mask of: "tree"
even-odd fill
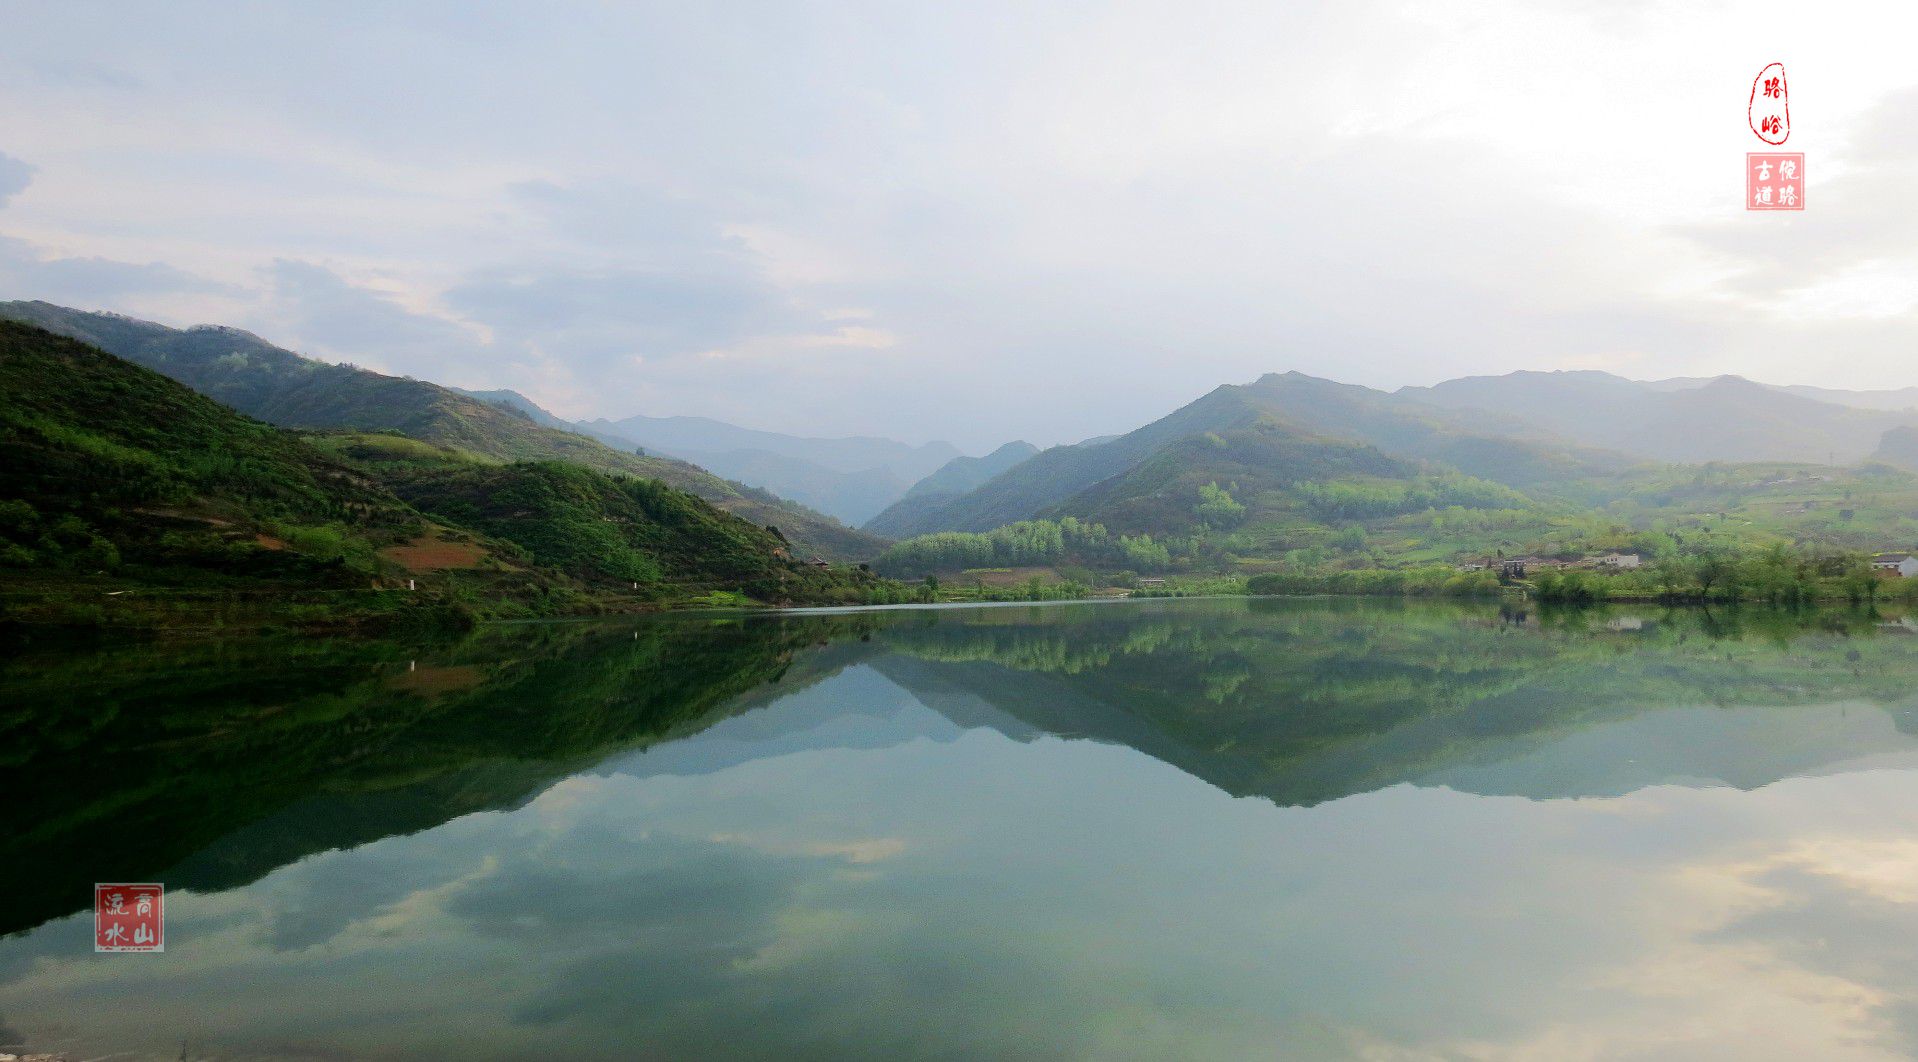
[[[1236,525],[1245,515],[1246,507],[1235,500],[1227,489],[1223,488],[1215,481],[1198,488],[1200,501],[1194,508],[1195,515],[1209,526],[1216,528],[1228,528]]]
[[[1724,586],[1735,578],[1737,570],[1737,560],[1723,549],[1708,548],[1699,551],[1692,566],[1693,576],[1699,587],[1701,598],[1710,599],[1714,587]]]

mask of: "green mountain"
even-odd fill
[[[901,537],[941,530],[982,531],[1057,509],[1070,510],[1064,502],[1103,480],[1126,473],[1170,444],[1208,434],[1222,436],[1263,424],[1369,446],[1398,459],[1435,462],[1474,477],[1520,488],[1621,470],[1631,463],[1621,456],[1567,445],[1508,417],[1431,406],[1359,386],[1287,373],[1267,375],[1248,385],[1225,385],[1151,424],[1107,441],[1052,448],[1016,465],[968,493],[886,525]],[[1195,480],[1226,482],[1232,473],[1200,464],[1190,469]],[[1215,450],[1188,447],[1182,453],[1202,462]],[[1271,476],[1284,478],[1285,469],[1274,469]]]
[[[283,431],[249,419],[177,383],[94,348],[27,325],[0,320],[0,556],[10,593],[33,598],[42,585],[111,581],[86,596],[90,608],[138,583],[188,585],[213,590],[364,587],[379,571],[377,552],[422,530],[418,515],[351,466],[321,454]]]
[[[248,418],[171,379],[80,342],[24,324],[0,320],[0,590],[9,620],[147,626],[278,623],[355,625],[439,608],[450,613],[510,614],[591,611],[677,601],[715,591],[772,602],[851,603],[868,600],[879,584],[867,573],[795,560],[781,536],[654,480],[616,476],[564,462],[501,462],[391,434],[328,433],[304,437]]]
[[[961,456],[953,459],[916,483],[888,507],[863,525],[863,529],[877,534],[891,536],[901,533],[903,529],[921,525],[922,514],[948,503],[1038,453],[1038,448],[1024,441],[1015,441],[1004,445],[982,457]]]
[[[842,560],[864,559],[883,549],[884,541],[767,493],[731,483],[682,460],[620,452],[595,439],[540,424],[524,412],[424,381],[383,375],[349,365],[329,365],[295,354],[238,329],[202,326],[182,330],[111,314],[77,311],[41,302],[0,303],[0,317],[23,321],[83,341],[171,377],[243,413],[282,427],[387,431],[501,461],[564,460],[608,473],[655,479],[694,494],[757,524],[777,526],[804,552]]]
[[[1259,408],[1287,424],[1327,436],[1366,442],[1395,457],[1439,462],[1466,474],[1522,489],[1557,482],[1569,476],[1589,476],[1624,470],[1634,462],[1618,453],[1578,446],[1497,411],[1457,411],[1364,387],[1292,373],[1266,375],[1245,388]]]
[[[923,508],[912,521],[898,521],[900,537],[943,530],[983,531],[1030,518],[1102,480],[1122,473],[1164,445],[1187,436],[1248,425],[1258,417],[1258,410],[1243,401],[1239,388],[1222,387],[1159,420],[1109,441],[1052,447],[1016,465],[969,492],[944,503]]]
[[[563,461],[483,463],[447,449],[425,454],[411,441],[347,434],[315,438],[315,442],[356,463],[409,505],[431,518],[513,545],[534,566],[560,572],[590,588],[634,591],[650,597],[673,598],[716,591],[773,603],[848,604],[865,602],[876,583],[869,574],[845,568],[825,568],[792,557],[791,544],[773,529],[760,527],[657,480],[615,476]]]
[[[1181,438],[1124,472],[1085,489],[1042,515],[1049,517],[1073,516],[1102,524],[1115,533],[1148,533],[1160,537],[1189,534],[1203,525],[1222,529],[1294,515],[1303,522],[1318,522],[1337,517],[1322,500],[1321,484],[1372,485],[1403,498],[1405,482],[1419,480],[1424,472],[1419,465],[1389,457],[1370,445],[1306,435],[1265,417],[1244,428]],[[1488,496],[1525,503],[1514,491],[1474,480]]]
[[[1593,371],[1517,372],[1502,376],[1460,378],[1428,388],[1404,388],[1397,395],[1459,411],[1476,411],[1520,418],[1542,430],[1576,442],[1665,461],[1689,463],[1767,461],[1846,464],[1869,458],[1887,429],[1918,424],[1918,411],[1867,409],[1821,400],[1822,393],[1772,387],[1728,375],[1676,390]]]

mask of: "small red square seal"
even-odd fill
[[[163,887],[159,884],[95,884],[95,952],[163,952]]]
[[[1746,206],[1748,210],[1803,210],[1805,206],[1805,156],[1801,153],[1749,153],[1747,157],[1747,191]]]

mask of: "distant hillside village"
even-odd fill
[[[1908,578],[1918,575],[1918,555],[1902,552],[1882,553],[1874,555],[1871,562],[1875,572],[1893,577]]]
[[[1511,558],[1491,558],[1463,563],[1458,566],[1461,572],[1495,571],[1505,578],[1524,579],[1531,571],[1573,569],[1587,569],[1624,571],[1640,569],[1644,562],[1643,556],[1635,552],[1610,552],[1601,555],[1573,558],[1530,556]]]
[[[1469,573],[1490,570],[1507,579],[1525,579],[1531,572],[1569,570],[1627,571],[1641,569],[1646,559],[1637,552],[1609,552],[1601,555],[1571,558],[1559,557],[1525,556],[1510,558],[1497,557],[1465,562],[1457,566],[1459,571]],[[1874,553],[1870,562],[1874,573],[1887,578],[1918,578],[1918,554],[1906,552]]]

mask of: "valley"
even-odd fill
[[[711,605],[845,603],[1207,593],[1533,594],[1570,600],[1911,600],[1918,580],[1888,579],[1869,559],[1918,545],[1918,414],[1872,392],[1838,399],[1729,378],[1641,383],[1594,372],[1518,373],[1387,392],[1287,372],[1222,387],[1130,432],[1043,450],[1017,441],[973,457],[941,442],[916,446],[876,437],[806,438],[683,416],[568,422],[514,390],[466,390],[314,361],[239,330],[210,326],[181,329],[39,303],[6,303],[13,374],[23,380],[9,403],[9,443],[34,478],[8,490],[9,617],[14,623],[165,623],[169,608],[223,622],[441,621]],[[861,530],[767,489],[777,483],[810,500],[869,516]],[[104,393],[153,394],[106,421]],[[111,469],[126,485],[111,496],[86,487]],[[38,327],[98,348],[60,346]],[[147,369],[193,389],[163,389]],[[218,440],[193,434],[212,417]],[[196,456],[217,450],[232,470]]]

